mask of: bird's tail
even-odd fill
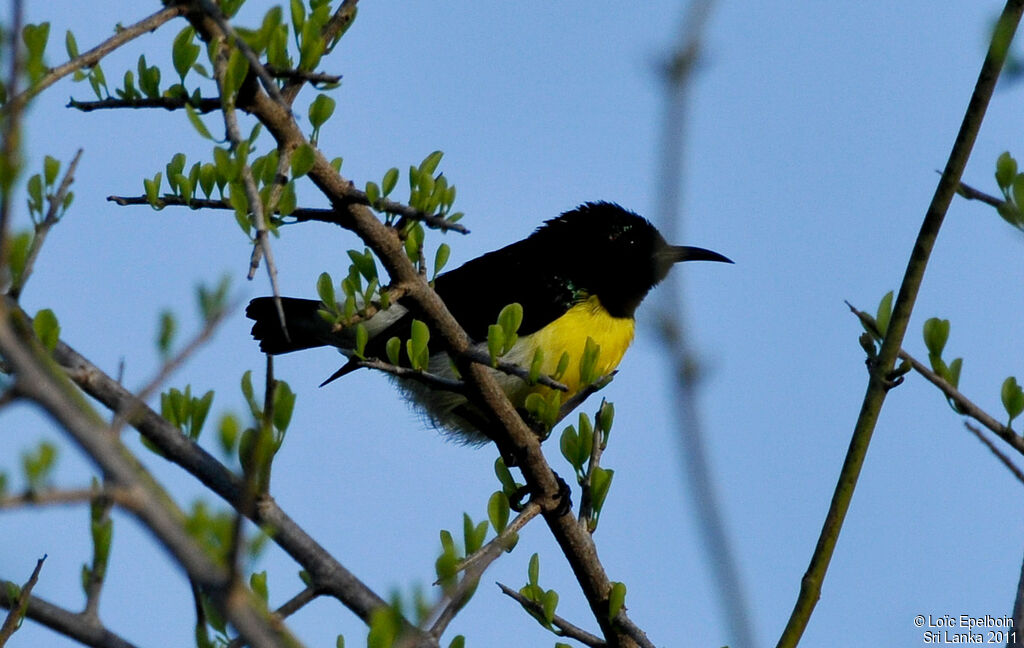
[[[245,312],[247,317],[255,321],[251,333],[258,342],[261,351],[275,355],[305,349],[328,345],[337,344],[341,340],[335,340],[337,333],[333,332],[331,326],[318,313],[321,307],[321,301],[315,300],[281,297],[281,304],[284,315],[285,328],[282,327],[280,317],[273,297],[258,297],[249,303]]]

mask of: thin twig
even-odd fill
[[[274,615],[281,619],[285,619],[299,610],[303,607],[323,594],[321,591],[314,587],[306,587],[274,611]],[[243,637],[235,637],[225,648],[243,648],[248,645]]]
[[[19,627],[28,607],[31,592],[38,580],[40,571],[47,556],[45,555],[39,559],[29,579],[20,589],[16,604],[11,606],[9,612],[0,628],[0,647],[4,646],[12,635]]]
[[[53,68],[29,88],[19,94],[13,96],[0,110],[0,114],[12,111],[21,110],[30,99],[62,78],[79,70],[93,66],[108,54],[141,35],[153,31],[165,23],[188,12],[188,6],[184,3],[170,5],[133,25],[118,29],[115,35],[92,49],[65,63]],[[9,87],[8,92],[14,92],[13,87]]]
[[[223,308],[205,321],[204,326],[179,352],[163,363],[155,375],[137,392],[135,403],[145,403],[165,383],[168,378],[205,344],[210,340],[217,329],[229,314],[235,310],[234,308]],[[111,425],[112,429],[116,435],[124,421],[130,421],[139,411],[135,409],[115,412],[115,417]]]
[[[580,628],[556,614],[552,618],[551,625],[557,628],[556,635],[573,639],[593,648],[603,648],[608,645],[603,639]],[[516,591],[499,582],[496,583],[503,593],[516,601],[522,606],[542,615],[544,614],[543,606],[539,603],[528,599]]]
[[[404,205],[400,208],[407,212],[406,218],[422,222],[429,227],[441,231],[452,231],[467,235],[470,231],[459,223],[451,223],[441,216],[428,214]],[[315,208],[297,208],[286,216],[298,222],[313,221],[341,225],[342,219],[337,209]],[[207,208],[211,209],[234,210],[233,206],[225,200],[194,198],[187,201],[180,196],[166,194],[160,197],[161,203],[166,206],[184,206],[194,209]],[[145,196],[111,196],[106,199],[121,206],[136,205],[149,205],[149,199]],[[369,205],[364,193],[351,187],[352,201]],[[399,204],[387,200],[387,204],[397,209]],[[281,214],[276,208],[272,213]]]
[[[1024,473],[997,447],[983,434],[981,430],[967,421],[964,421],[964,426],[978,438],[1007,468],[1020,482],[1024,483]]]
[[[423,371],[391,364],[375,358],[367,358],[365,359],[352,359],[351,361],[355,366],[373,369],[401,378],[414,380],[436,389],[461,394],[465,393],[466,389],[464,382]]]
[[[74,175],[83,152],[81,148],[75,154],[66,171],[56,193],[49,197],[49,204],[47,212],[43,220],[36,225],[32,239],[21,274],[12,285],[8,293],[12,299],[17,300],[33,270],[35,262],[49,231],[59,220],[64,201],[74,179]]]
[[[886,394],[891,386],[890,378],[904,338],[929,258],[945,216],[958,187],[1015,32],[1024,10],[1024,0],[1008,0],[994,30],[992,39],[960,128],[916,239],[878,356],[873,360],[868,385],[843,466],[816,546],[800,586],[800,592],[786,626],[778,642],[778,648],[793,648],[799,642],[821,593],[821,588],[855,489],[857,482]]]
[[[467,595],[475,589],[483,573],[502,553],[508,550],[516,534],[531,520],[541,513],[540,505],[530,502],[502,532],[475,552],[461,561],[456,567],[456,573],[464,572],[463,577],[453,591],[446,594],[431,613],[426,616],[426,620],[437,619],[430,625],[429,635],[439,639],[458,612],[467,601]],[[436,586],[441,581],[435,581]]]
[[[84,112],[107,109],[134,109],[157,108],[169,111],[182,109],[189,105],[199,113],[205,114],[222,109],[222,103],[220,98],[201,98],[197,101],[190,97],[174,97],[162,96],[160,97],[142,97],[131,99],[111,98],[89,101],[70,100],[66,107],[71,108]]]
[[[314,84],[335,84],[341,81],[341,75],[334,75],[289,68],[282,68],[270,65],[264,65],[265,68],[272,77],[290,80],[299,80]]]
[[[1005,203],[1005,200],[978,190],[966,184],[961,181],[957,191],[961,196],[969,200],[978,200],[994,207],[998,207]]]
[[[560,421],[564,419],[593,394],[603,389],[611,383],[618,371],[619,370],[615,370],[591,383],[581,389],[563,403],[560,407],[557,420]]]
[[[98,495],[105,497],[126,508],[134,507],[136,501],[128,490],[114,486],[102,488],[98,491],[92,487],[72,489],[57,489],[38,491],[27,491],[18,494],[6,495],[0,498],[0,510],[17,508],[25,506],[56,506],[89,502]]]

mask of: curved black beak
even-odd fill
[[[711,261],[729,263],[734,263],[730,259],[718,253],[703,248],[690,246],[668,246],[658,255],[670,263],[676,263],[686,261]]]

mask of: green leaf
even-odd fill
[[[324,272],[320,274],[317,283],[317,292],[320,299],[329,311],[333,311],[337,309],[337,304],[335,295],[333,279],[329,273]]]
[[[438,248],[435,254],[433,277],[435,280],[449,260],[450,252],[450,247],[445,243],[441,243]]]
[[[1024,391],[1017,382],[1016,378],[1011,376],[1004,381],[1001,391],[1001,398],[1004,408],[1009,416],[1009,420],[1007,426],[1011,425],[1013,420],[1024,411]]]
[[[553,377],[558,381],[563,376],[569,365],[570,361],[570,357],[567,351],[563,351],[560,357]]]
[[[432,176],[443,156],[443,151],[437,150],[428,155],[421,163],[418,169],[421,175]]]
[[[1018,208],[1019,209],[1024,207],[1024,174],[1020,174],[1015,177],[1012,183],[1012,193],[1013,201]]]
[[[498,324],[502,329],[504,336],[504,344],[502,348],[503,353],[507,353],[515,344],[518,339],[517,333],[522,322],[523,318],[523,307],[518,303],[512,303],[504,307],[500,312],[498,318]]]
[[[393,190],[397,183],[399,175],[399,169],[393,167],[387,171],[384,176],[381,185],[382,193],[386,198]]]
[[[518,489],[518,485],[515,481],[506,465],[501,457],[498,457],[495,462],[494,467],[495,474],[502,486],[502,489],[506,496],[510,495]]]
[[[308,114],[310,122],[315,130],[319,130],[322,125],[331,117],[336,107],[336,103],[334,99],[325,94],[319,94],[311,103],[309,107]]]
[[[505,346],[505,341],[504,332],[501,325],[493,324],[488,326],[487,341],[487,345],[490,356],[491,366],[494,367],[498,365],[498,360],[503,354],[503,350]]]
[[[529,561],[528,570],[528,584],[534,586],[539,586],[539,554],[533,553]]]
[[[222,415],[218,425],[218,440],[222,450],[225,454],[229,455],[233,453],[239,438],[241,430],[241,425],[238,419],[235,415],[229,413]]]
[[[47,154],[44,158],[44,170],[45,182],[47,186],[51,186],[55,183],[61,166],[60,161]]]
[[[381,197],[381,192],[379,186],[374,181],[368,181],[365,187],[365,191],[368,201],[371,206],[376,206]]]
[[[52,310],[48,309],[39,310],[33,319],[33,330],[45,349],[52,353],[56,347],[60,333],[60,327],[57,319]]]
[[[400,358],[399,356],[401,348],[401,340],[397,337],[390,337],[386,344],[386,354],[389,362],[393,365],[400,365]]]
[[[267,573],[265,570],[260,572],[256,572],[250,575],[250,587],[257,596],[265,603],[267,603],[269,597],[267,583]]]
[[[610,469],[606,469],[599,466],[595,466],[591,475],[591,489],[592,505],[595,512],[600,512],[609,490],[614,475],[614,471]]]
[[[596,418],[597,428],[602,432],[602,450],[606,447],[614,419],[614,404],[603,399]]]
[[[315,163],[315,150],[308,144],[303,144],[296,148],[292,155],[291,162],[291,170],[293,178],[298,178],[303,176],[309,172],[313,167]]]
[[[185,110],[190,123],[201,136],[212,141],[214,138],[199,116],[197,112],[190,104],[186,103],[185,106]]]
[[[626,587],[624,583],[618,582],[612,582],[609,594],[609,621],[614,621],[615,618],[623,608],[626,594]]]
[[[948,339],[950,328],[950,321],[932,317],[928,319],[924,324],[923,331],[924,341],[930,354],[940,358],[944,348]]]
[[[185,28],[175,37],[172,48],[172,59],[174,68],[183,82],[186,75],[198,58],[201,48],[193,42],[196,31],[190,26]]]
[[[500,534],[506,529],[510,513],[510,505],[509,500],[503,491],[495,491],[489,499],[487,508],[489,520],[496,533]]]
[[[428,344],[430,336],[430,331],[426,324],[418,319],[413,319],[411,326],[411,334],[407,344],[407,352],[412,368],[419,370],[426,370],[429,362],[429,357]]]
[[[172,311],[165,310],[160,313],[158,326],[157,343],[157,348],[162,358],[166,358],[169,354],[177,328],[177,323]]]
[[[876,322],[879,332],[883,337],[885,336],[892,313],[893,295],[893,291],[889,291],[881,300],[877,309]]]
[[[555,611],[558,603],[559,597],[556,591],[552,589],[545,592],[542,598],[542,606],[544,618],[547,624],[551,624],[553,620]]]
[[[599,378],[597,364],[600,354],[601,347],[589,335],[585,343],[585,348],[582,356],[580,360],[579,370],[580,382],[584,385],[589,385]]]
[[[1005,193],[1009,188],[1014,179],[1017,176],[1018,166],[1016,161],[1007,150],[1001,154],[997,159],[995,177],[998,185]]]
[[[28,253],[35,235],[30,231],[26,230],[18,233],[11,237],[9,251],[8,262],[13,280],[20,281],[23,275],[27,261]]]
[[[273,420],[273,424],[276,429],[283,432],[288,428],[293,412],[297,396],[285,381],[276,381],[273,396],[274,413]]]
[[[560,450],[563,456],[574,468],[578,475],[582,473],[583,464],[580,460],[580,441],[579,436],[574,426],[570,425],[564,429],[560,438]]]
[[[69,59],[73,59],[79,57],[79,51],[76,40],[71,30],[66,30],[65,45]]]

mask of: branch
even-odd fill
[[[115,485],[128,489],[137,502],[130,510],[196,582],[200,583],[227,619],[256,646],[278,646],[281,634],[267,624],[252,593],[239,583],[228,580],[226,571],[212,560],[184,528],[184,516],[168,495],[120,442],[80,394],[57,370],[30,338],[20,336],[15,330],[27,330],[27,324],[22,312],[11,309],[7,300],[0,301],[0,352],[15,371],[17,389],[22,395],[33,400],[55,420]]]
[[[59,607],[36,596],[29,596],[25,617],[30,619],[52,630],[86,645],[98,648],[136,648],[134,644],[113,633],[94,620]],[[7,597],[8,588],[17,585],[8,581],[0,580],[0,607],[9,609],[16,603]]]
[[[508,550],[515,536],[528,522],[541,513],[540,507],[535,503],[530,502],[502,532],[471,555],[462,560],[455,572],[464,571],[464,575],[454,590],[442,599],[433,611],[425,619],[436,619],[430,628],[429,635],[439,639],[462,606],[467,602],[469,594],[474,591],[483,573],[503,552]],[[440,583],[436,580],[435,585]]]
[[[27,582],[21,587],[16,600],[9,608],[9,612],[0,628],[0,647],[4,646],[12,635],[18,629],[27,609],[31,592],[38,580],[40,571],[47,556],[45,554],[37,563]]]
[[[147,32],[151,32],[170,20],[183,15],[188,11],[188,5],[179,4],[166,7],[137,23],[128,27],[119,29],[115,35],[94,48],[67,62],[51,70],[38,81],[29,88],[11,98],[9,102],[0,108],[0,115],[21,110],[29,100],[62,78],[79,70],[93,66],[108,54],[128,42]],[[14,91],[12,86],[9,90]]]
[[[378,203],[383,211],[388,211],[399,214],[409,219],[419,221],[432,228],[442,231],[453,231],[463,234],[468,234],[470,230],[458,223],[451,223],[440,215],[428,214],[399,203],[383,199]],[[344,219],[338,209],[313,208],[297,208],[286,216],[300,222],[313,221],[341,225]],[[160,199],[164,206],[185,206],[195,209],[205,208],[214,209],[234,210],[233,206],[225,200],[193,198],[187,201],[179,196],[164,194]],[[121,206],[150,204],[146,196],[111,196],[106,199]],[[370,205],[364,193],[351,187],[351,200],[360,204]],[[276,209],[273,213],[281,215]]]
[[[278,608],[273,614],[278,618],[283,620],[314,600],[323,593],[313,587],[308,587],[298,593]],[[225,648],[242,648],[248,645],[242,637],[235,637]]]
[[[820,536],[806,572],[801,582],[800,592],[789,620],[778,642],[778,648],[791,648],[799,642],[820,595],[822,585],[858,479],[875,426],[889,386],[888,378],[893,370],[923,278],[926,266],[946,213],[955,194],[990,100],[1024,7],[1024,0],[1008,0],[1000,17],[961,126],[915,242],[879,354],[870,374],[868,386],[850,444]]]
[[[969,200],[978,200],[994,207],[998,207],[1006,202],[1005,200],[978,190],[962,182],[961,181],[957,191],[961,196]]]
[[[599,637],[588,632],[569,622],[556,614],[552,616],[551,625],[557,628],[556,635],[574,639],[592,648],[604,648],[609,645]],[[544,614],[543,606],[535,601],[528,599],[516,591],[499,582],[496,583],[503,593],[516,601],[522,606],[542,615]]]
[[[1018,467],[987,438],[982,434],[981,430],[965,421],[964,426],[978,438],[1011,472],[1018,480],[1024,483],[1024,475]]]
[[[164,96],[127,99],[110,98],[92,101],[79,101],[71,98],[66,106],[84,112],[105,109],[127,109],[160,108],[170,111],[181,109],[191,105],[198,113],[205,114],[219,110],[223,107],[220,98],[200,98],[198,102],[189,97],[170,97]]]
[[[298,81],[307,82],[315,84],[335,84],[341,81],[341,75],[334,75],[322,73],[265,65],[265,68],[272,77],[286,79],[290,81]]]
[[[59,490],[29,491],[19,494],[0,497],[0,510],[13,509],[25,506],[56,506],[89,502],[97,496],[107,498],[126,508],[134,504],[134,500],[130,491],[122,488],[109,486],[98,490],[92,487],[84,488]]]

